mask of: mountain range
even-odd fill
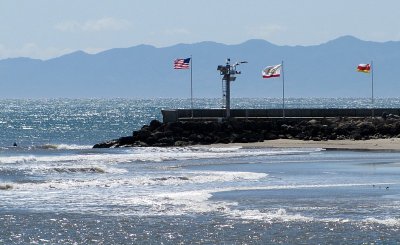
[[[177,58],[186,58],[192,56],[193,98],[217,98],[222,96],[222,86],[221,77],[217,69],[217,65],[224,65],[227,58],[233,62],[240,61],[248,61],[237,68],[242,72],[232,84],[230,97],[271,97],[278,98],[282,96],[282,78],[262,79],[261,71],[265,66],[278,64],[284,61],[285,97],[342,97],[371,98],[371,74],[367,74],[356,72],[357,64],[373,62],[374,90],[375,97],[399,97],[400,83],[397,72],[397,66],[400,62],[400,41],[380,42],[363,41],[351,36],[345,36],[322,44],[310,46],[279,46],[264,40],[251,40],[235,45],[228,45],[212,42],[203,42],[192,44],[179,44],[169,47],[157,48],[146,44],[127,48],[117,48],[94,54],[89,54],[79,51],[48,60],[42,60],[27,58],[12,58],[0,60],[0,98],[175,98],[190,98],[190,70],[173,70],[173,61]]]

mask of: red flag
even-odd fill
[[[370,64],[359,64],[357,67],[357,71],[359,72],[370,73],[371,68]]]

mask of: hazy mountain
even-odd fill
[[[271,79],[261,79],[261,71],[265,66],[277,64],[284,60],[286,97],[371,97],[371,74],[359,73],[355,71],[357,64],[374,62],[374,80],[376,97],[399,97],[400,83],[395,65],[400,64],[400,42],[390,42],[380,43],[363,41],[350,36],[345,36],[320,45],[310,46],[278,46],[263,40],[251,40],[238,45],[227,45],[211,42],[204,42],[193,44],[181,44],[164,48],[143,45],[127,48],[114,49],[91,55],[80,51],[45,61],[26,58],[17,58],[0,60],[0,98],[51,98],[66,97],[70,98],[103,97],[151,98],[156,97],[190,97],[190,70],[173,70],[173,59],[193,56],[193,79],[194,97],[221,97],[221,77],[216,69],[219,64],[224,64],[227,57],[233,62],[245,60],[249,62],[238,67],[243,72],[232,85],[232,97],[281,97],[282,83],[281,78]]]

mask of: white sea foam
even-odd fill
[[[127,186],[139,189],[145,187],[159,186],[170,187],[178,191],[185,191],[186,188],[192,188],[197,185],[202,184],[212,185],[222,183],[254,182],[266,177],[269,175],[262,173],[243,172],[205,171],[197,172],[175,172],[170,174],[163,172],[146,175],[142,174],[138,176],[121,177],[101,176],[77,180],[73,179],[57,179],[44,182],[39,182],[16,184],[16,189],[23,190],[45,190],[50,187],[57,189],[63,189],[86,188],[104,186],[112,186],[116,188],[123,186]],[[122,174],[127,170],[108,167],[104,169],[100,167],[87,167],[81,166],[70,168],[48,168],[48,171],[52,171],[60,173],[74,173],[78,172],[91,173]],[[222,190],[229,191],[233,188],[225,189],[220,188],[215,190],[208,190],[207,193],[217,192]],[[157,193],[157,190],[152,190],[153,193]],[[44,167],[38,167],[43,171]],[[175,191],[170,195],[174,196]],[[193,186],[187,187],[188,184]],[[163,192],[163,189],[158,190]],[[166,195],[169,195],[168,190]]]
[[[252,220],[259,220],[265,222],[337,222],[352,222],[347,219],[322,219],[306,216],[298,212],[289,212],[285,209],[246,209],[238,208],[238,203],[234,201],[220,201],[211,199],[214,193],[232,191],[284,189],[309,188],[325,188],[329,187],[369,185],[356,183],[351,184],[301,185],[284,186],[276,185],[268,185],[264,182],[257,186],[252,183],[268,178],[267,174],[247,172],[207,171],[177,171],[161,172],[129,176],[109,176],[97,175],[83,179],[55,179],[40,183],[27,183],[15,184],[12,189],[6,192],[14,203],[19,202],[23,205],[29,203],[33,209],[59,209],[76,212],[95,212],[99,215],[103,212],[109,215],[137,215],[141,216],[156,215],[178,215],[195,214],[215,212],[235,219]],[[386,219],[382,220],[370,218],[364,221],[392,226],[399,226],[399,219]],[[111,206],[126,208],[113,210],[104,207]],[[96,203],[102,203],[101,207]]]
[[[33,155],[28,155],[26,156],[1,156],[0,159],[0,164],[19,164],[23,163],[36,162],[36,157]]]
[[[307,217],[297,213],[293,214],[289,214],[285,209],[280,208],[280,209],[270,211],[250,210],[230,210],[229,215],[235,218],[245,219],[252,220],[260,220],[271,223],[275,221],[292,222],[296,221],[309,222],[315,220],[311,217]]]
[[[281,221],[288,222],[300,221],[307,222],[315,220],[311,217],[307,217],[297,213],[289,214],[285,209],[281,209],[266,211],[261,211],[257,209],[236,209],[238,203],[233,201],[210,201],[213,192],[224,191],[215,189],[213,190],[190,191],[177,193],[166,193],[156,196],[154,202],[157,203],[156,209],[163,210],[163,214],[175,215],[179,215],[187,213],[196,213],[217,212],[235,219],[256,220],[267,222]],[[180,208],[171,210],[166,209],[170,205]]]
[[[246,172],[202,171],[196,172],[188,172],[164,173],[135,176],[113,176],[95,175],[82,179],[63,179],[57,178],[44,182],[22,183],[15,184],[9,197],[13,205],[19,202],[23,205],[30,204],[32,209],[43,209],[50,208],[67,210],[77,212],[96,212],[101,213],[100,208],[96,203],[101,203],[103,207],[110,205],[130,207],[145,206],[146,208],[119,210],[114,215],[133,215],[180,215],[192,213],[213,212],[225,212],[229,206],[238,205],[233,202],[218,202],[209,200],[215,192],[232,190],[229,185],[234,185],[254,182],[266,177],[266,174]],[[207,186],[221,186],[225,184],[229,187],[216,187],[211,189],[203,188]],[[113,211],[107,210],[108,214],[112,215]]]
[[[86,149],[90,149],[94,146],[89,145],[85,145],[69,144],[45,144],[37,147],[38,148],[47,149],[51,149],[68,150],[78,150],[82,149],[82,150]]]
[[[239,150],[243,148],[244,147],[238,146],[228,146],[226,147],[193,147],[193,149],[199,148],[198,149],[209,151],[212,152],[231,152]]]
[[[151,148],[134,148],[116,152],[111,151],[101,154],[76,154],[72,155],[68,154],[62,155],[41,155],[5,156],[0,157],[0,163],[6,164],[36,162],[49,162],[53,163],[60,162],[85,162],[89,164],[94,163],[112,163],[135,162],[157,162],[177,160],[211,159],[226,158],[249,157],[290,154],[306,154],[314,151],[318,151],[318,149],[306,150],[292,150],[294,149],[284,150],[264,149],[250,150],[238,148],[225,148],[221,149],[200,147],[173,148]],[[63,147],[71,149],[87,149],[86,146],[62,145],[54,145],[48,146],[48,148],[54,147],[60,149]]]
[[[248,220],[259,220],[263,222],[321,222],[354,222],[347,219],[337,219],[333,218],[329,221],[306,215],[300,210],[280,208],[268,208],[258,209],[253,206],[242,207],[234,200],[212,199],[213,195],[220,192],[262,190],[299,189],[307,189],[360,186],[370,186],[371,182],[361,183],[356,181],[352,183],[311,182],[307,184],[303,181],[291,184],[283,184],[279,182],[269,181],[269,174],[240,171],[214,171],[203,168],[196,170],[184,168],[160,168],[169,164],[160,164],[152,162],[175,160],[171,163],[181,166],[189,160],[206,159],[214,158],[219,159],[229,159],[233,157],[252,157],[288,154],[308,154],[321,149],[246,149],[238,147],[215,148],[211,147],[191,147],[177,148],[170,148],[137,148],[104,150],[52,151],[48,154],[43,155],[40,149],[37,154],[18,156],[0,156],[0,163],[5,164],[8,169],[17,169],[32,175],[20,182],[11,184],[13,188],[2,192],[2,201],[7,205],[26,207],[33,210],[64,210],[72,212],[84,212],[111,215],[178,215],[197,214],[214,212],[230,218]],[[389,219],[383,220],[376,220],[372,218],[364,222],[384,223],[398,225],[398,220]],[[397,183],[374,183],[381,186]],[[37,181],[35,176],[47,176]],[[220,161],[201,161],[207,163]],[[125,164],[131,162],[136,164]]]
[[[198,172],[193,172],[190,177],[189,180],[194,182],[195,183],[201,183],[222,182],[243,181],[255,181],[268,176],[269,175],[264,173],[242,172],[228,172],[224,171],[210,172],[200,171]]]
[[[374,223],[383,225],[388,226],[400,226],[400,219],[398,218],[388,218],[384,219],[372,218],[366,218],[364,221],[368,223]]]
[[[191,147],[177,148],[171,147],[173,148],[137,148],[133,150],[136,154],[132,158],[131,160],[142,161],[151,161],[158,162],[174,160],[208,159],[229,158],[248,157],[265,156],[291,154],[308,154],[308,153],[321,150],[322,149],[244,149],[240,147],[215,148],[211,147]]]

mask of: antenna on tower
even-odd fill
[[[217,70],[220,71],[220,75],[222,76],[222,83],[223,83],[222,87],[223,97],[225,97],[225,105],[226,115],[225,115],[227,119],[230,118],[230,82],[235,81],[236,79],[236,75],[241,74],[241,72],[236,70],[238,65],[248,63],[247,61],[243,61],[237,62],[232,65],[230,63],[230,58],[227,58],[226,64],[224,65],[218,65]],[[225,82],[225,87],[224,85]]]

